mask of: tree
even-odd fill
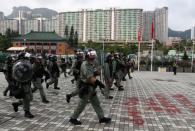
[[[11,29],[7,29],[5,35],[2,35],[1,33],[0,38],[0,50],[5,51],[6,51],[6,49],[12,46],[11,43],[13,37],[16,37],[20,34],[18,32],[10,30]]]
[[[71,28],[69,39],[69,43],[72,47],[76,46],[74,44],[74,27],[72,25]]]
[[[155,44],[153,45],[155,45],[155,49],[158,50],[162,50],[163,46],[163,42],[162,44],[159,40],[156,40]]]
[[[74,43],[75,47],[78,47],[78,33],[79,32],[75,31],[74,38]]]
[[[70,40],[69,39],[68,26],[67,24],[65,27],[64,36],[66,41]]]

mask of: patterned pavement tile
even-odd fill
[[[114,86],[115,90],[110,92],[114,98],[112,101],[104,98],[99,89],[97,89],[99,99],[105,115],[112,118],[112,122],[109,124],[99,124],[97,116],[93,108],[90,104],[87,105],[84,111],[79,118],[83,124],[79,126],[74,126],[68,122],[70,117],[77,105],[79,100],[78,96],[71,98],[69,105],[66,101],[66,94],[72,91],[77,87],[69,81],[73,78],[69,76],[65,79],[62,75],[59,81],[59,86],[62,90],[54,90],[51,85],[48,89],[44,88],[45,91],[50,104],[43,104],[40,99],[40,96],[38,91],[34,93],[31,105],[31,110],[35,117],[34,119],[26,119],[24,116],[22,106],[16,114],[13,110],[11,104],[13,101],[17,101],[15,98],[5,97],[0,93],[0,131],[60,131],[64,130],[71,131],[81,131],[85,130],[98,131],[160,131],[191,131],[195,130],[195,81],[194,83],[195,74],[189,73],[180,73],[175,76],[171,73],[145,72],[133,72],[133,79],[122,82],[125,88],[125,91],[119,92]],[[4,90],[7,85],[6,81],[2,73],[0,73],[0,92]],[[45,87],[45,84],[42,85]]]

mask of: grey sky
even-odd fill
[[[107,9],[111,7],[124,8],[141,8],[145,10],[153,10],[156,8],[160,8],[166,5],[169,9],[169,27],[175,30],[185,30],[190,28],[195,25],[195,8],[192,7],[195,6],[195,0],[0,0],[1,4],[0,5],[0,10],[4,12],[6,16],[7,15],[10,14],[13,6],[27,6],[31,8],[38,8],[42,7],[49,8],[53,9],[59,12],[70,11],[75,11],[80,10],[84,8],[91,9],[96,9],[98,8]]]

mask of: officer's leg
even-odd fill
[[[3,92],[3,95],[6,96],[7,96],[7,92],[9,91],[9,84]]]
[[[122,77],[123,81],[126,81],[125,76],[126,78],[127,73],[127,69],[125,69],[123,73],[123,79]]]
[[[43,87],[41,83],[41,79],[37,79],[34,83],[33,81],[34,86],[39,89],[40,95],[42,99],[42,102],[46,103],[50,102],[46,99],[46,97]]]
[[[28,118],[32,118],[35,116],[31,114],[30,109],[30,100],[31,102],[33,98],[31,89],[29,85],[25,85],[24,89],[25,87],[25,94],[23,100],[23,108],[25,112],[25,115],[24,116]]]
[[[93,95],[90,99],[90,101],[99,119],[99,123],[109,123],[111,120],[111,118],[104,117],[104,113],[100,105],[100,104],[99,100],[96,94],[94,97]]]
[[[105,83],[106,85],[103,91],[103,96],[104,94],[105,98],[109,98],[110,90],[110,81],[107,79],[105,79]]]
[[[66,72],[66,67],[64,70],[64,77],[67,77]]]
[[[96,94],[94,97],[93,95],[90,99],[90,101],[99,119],[103,118],[104,117],[104,113],[100,105],[99,99],[98,98]]]
[[[58,77],[55,77],[54,80],[54,89],[60,89],[58,86]]]
[[[49,86],[49,85],[53,84],[55,80],[54,77],[51,77],[49,82],[47,83],[46,84],[46,88],[50,87]]]
[[[38,89],[37,80],[33,80],[32,82],[33,84],[32,93],[33,93]]]
[[[83,96],[83,98],[81,98],[76,109],[74,111],[73,115],[70,117],[73,119],[77,119],[84,109],[87,103],[88,97],[89,96]]]
[[[6,96],[7,96],[7,92],[10,91],[11,81],[12,80],[10,80],[7,78],[6,78],[8,85],[4,91],[3,90],[3,95]]]
[[[76,82],[76,87],[74,91],[73,91],[69,94],[66,95],[66,99],[67,103],[69,103],[71,98],[72,97],[73,97],[79,94],[79,81]]]
[[[116,85],[117,86],[119,91],[125,90],[121,87],[123,87],[121,84],[121,78],[122,80],[121,75],[121,71],[117,72],[116,76],[117,74]]]
[[[18,102],[13,102],[12,105],[15,112],[19,111],[18,110],[18,106],[19,106],[23,104],[23,100],[19,100]]]

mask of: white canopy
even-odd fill
[[[11,47],[6,50],[8,51],[23,51],[28,47]]]

